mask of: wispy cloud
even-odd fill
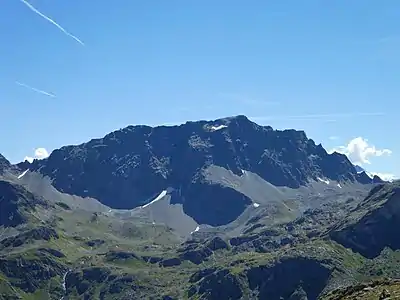
[[[51,97],[55,97],[57,96],[53,94],[36,88],[30,86],[26,84],[22,83],[18,81],[15,82],[16,84],[31,90],[38,93]]]
[[[367,117],[378,116],[384,116],[384,113],[376,112],[362,112],[360,113],[343,113],[321,114],[315,114],[293,115],[267,116],[249,117],[255,121],[261,121],[282,120],[305,121],[314,121],[335,122],[341,118]]]
[[[46,20],[51,23],[68,36],[72,38],[79,43],[84,46],[85,44],[78,38],[70,33],[61,26],[56,22],[52,19],[42,13],[33,6],[28,2],[25,0],[19,0],[23,3],[31,10]]]

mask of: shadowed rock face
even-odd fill
[[[0,272],[10,278],[12,278],[15,286],[21,289],[25,292],[32,293],[39,289],[43,284],[45,282],[56,276],[62,276],[66,269],[66,267],[53,258],[45,254],[39,252],[34,255],[32,253],[32,257],[26,258],[22,256],[8,257],[6,258],[0,257]]]
[[[251,203],[250,199],[234,190],[208,181],[204,174],[208,166],[215,165],[228,169],[238,176],[242,176],[242,170],[251,171],[276,186],[285,186],[295,188],[305,184],[311,179],[322,177],[334,180],[357,180],[357,172],[346,156],[336,153],[328,154],[321,145],[317,145],[302,131],[289,130],[279,131],[267,126],[260,126],[250,121],[244,115],[212,121],[188,122],[182,125],[168,127],[130,126],[97,139],[75,146],[69,146],[53,151],[48,159],[23,165],[51,178],[56,188],[63,192],[83,196],[90,196],[113,208],[129,209],[148,203],[162,191],[172,187],[175,191],[172,203],[182,203],[184,212],[193,217],[196,222],[214,225],[226,224],[234,220]]]
[[[200,274],[204,276],[200,282],[196,285],[192,286],[188,293],[189,297],[197,294],[201,295],[204,299],[216,300],[221,299],[242,299],[243,293],[240,282],[237,277],[229,272],[230,271],[225,269],[213,272],[214,270]]]
[[[8,167],[9,169],[11,165],[10,163],[4,156],[0,154],[0,174],[4,172],[4,170],[8,169]]]
[[[247,292],[247,298],[250,290],[253,295],[252,299],[264,299],[279,300],[283,299],[294,300],[302,300],[306,299],[313,300],[317,299],[324,289],[328,281],[332,271],[332,267],[329,267],[329,261],[322,261],[300,257],[286,257],[270,265],[262,265],[257,267],[253,267],[242,273],[233,273],[228,269],[223,269],[219,270],[214,268],[200,270],[192,275],[189,281],[192,285],[188,292],[189,296],[196,295],[205,299],[241,299]]]
[[[54,229],[42,226],[39,226],[39,227],[32,229],[17,235],[6,238],[0,241],[0,250],[4,250],[2,248],[14,247],[18,247],[23,245],[29,241],[38,240],[44,240],[48,241],[53,238],[54,239],[58,239],[59,237],[57,233]]]
[[[47,203],[43,199],[39,198],[26,190],[21,186],[10,183],[9,182],[0,180],[0,226],[10,227],[14,227],[24,223],[27,221],[25,214],[25,212],[31,211],[35,209],[37,204],[46,207]]]
[[[320,295],[329,279],[332,270],[319,261],[305,258],[283,258],[280,262],[270,266],[261,266],[249,270],[247,274],[250,290],[258,290],[259,294],[258,299],[269,299],[273,300],[288,299],[304,299],[315,300]]]
[[[400,241],[398,237],[398,229],[400,226],[400,187],[399,183],[380,184],[372,189],[370,193],[367,197],[354,211],[350,213],[343,225],[333,229],[330,233],[331,238],[339,243],[368,258],[373,258],[379,255],[384,248],[388,247],[394,250],[400,249]]]

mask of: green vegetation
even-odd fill
[[[362,289],[356,287],[359,283],[382,278],[400,278],[400,251],[386,247],[377,257],[368,258],[332,239],[331,232],[343,230],[383,209],[386,203],[393,203],[393,192],[385,187],[369,197],[366,203],[359,204],[359,211],[354,210],[343,220],[330,211],[308,211],[302,216],[295,219],[289,218],[286,223],[265,221],[262,217],[257,219],[251,218],[243,228],[243,233],[232,237],[214,231],[185,241],[166,226],[155,224],[136,218],[120,218],[110,214],[75,208],[62,202],[51,205],[17,188],[22,208],[10,206],[9,210],[17,208],[20,224],[3,224],[0,231],[2,235],[0,242],[0,299],[58,300],[67,294],[69,300],[84,299],[265,299],[266,295],[272,299],[296,299],[305,293],[309,299],[361,299],[360,294],[366,299],[376,299],[386,291],[394,297],[400,290],[398,281],[380,281],[371,288],[366,283]],[[333,208],[338,211],[349,210],[347,201],[342,206],[338,205]],[[353,287],[337,291],[338,287]],[[381,217],[378,221],[386,225]]]

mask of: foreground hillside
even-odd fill
[[[3,201],[2,205],[9,208],[2,219],[12,216],[13,223],[3,223],[0,266],[3,298],[8,299],[59,299],[66,294],[69,299],[159,299],[180,299],[202,297],[209,299],[235,299],[256,297],[262,299],[273,291],[276,299],[298,290],[314,298],[336,279],[334,273],[343,272],[351,281],[353,276],[341,261],[342,257],[346,257],[346,264],[355,270],[359,264],[359,258],[352,258],[348,251],[330,242],[316,241],[307,245],[301,244],[294,247],[281,247],[279,243],[268,251],[259,249],[255,251],[239,248],[240,241],[216,237],[205,240],[195,239],[185,242],[164,226],[119,220],[102,213],[91,213],[70,208],[66,203],[47,201],[36,196],[15,183],[1,181],[1,193],[10,196],[10,201]],[[279,239],[279,232],[261,232],[262,236]],[[277,275],[267,280],[273,274]],[[313,288],[308,288],[312,282]]]
[[[400,280],[395,280],[385,279],[383,280],[378,280],[367,283],[352,286],[342,289],[337,290],[329,294],[325,299],[328,300],[352,300],[361,299],[365,300],[386,299],[400,299]]]
[[[110,214],[108,209],[93,200],[74,197],[57,192],[49,183],[31,174],[37,184],[53,197],[47,199],[29,191],[29,185],[21,183],[20,179],[9,177],[0,181],[1,207],[0,274],[0,299],[95,299],[326,299],[356,299],[337,289],[384,276],[398,279],[399,253],[388,244],[384,251],[372,259],[348,249],[348,242],[344,240],[333,241],[330,237],[348,227],[362,222],[362,217],[355,218],[351,216],[372,215],[390,205],[390,196],[395,194],[399,185],[395,183],[376,186],[365,199],[359,201],[344,219],[336,222],[334,218],[328,218],[330,211],[311,210],[291,222],[266,226],[262,221],[252,220],[252,228],[236,237],[226,236],[222,230],[206,234],[199,232],[187,240],[165,225],[155,224],[143,217],[123,218]],[[386,226],[385,220],[379,217],[374,226]],[[92,201],[92,205],[78,206],[82,201]],[[397,209],[392,211],[393,215],[400,213]],[[380,205],[369,205],[372,200]],[[372,243],[375,237],[369,236]],[[365,209],[357,214],[359,208]],[[389,287],[389,293],[395,288]]]

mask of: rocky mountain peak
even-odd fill
[[[364,184],[371,184],[381,183],[386,182],[377,175],[371,175],[369,174],[365,171],[360,171],[362,172],[357,172],[357,181]]]
[[[53,295],[57,299],[69,298],[128,299],[181,299],[186,297],[212,299],[239,298],[264,299],[322,299],[332,288],[353,282],[355,278],[365,278],[388,272],[397,273],[391,251],[400,249],[396,230],[400,224],[400,189],[397,183],[375,185],[369,193],[370,184],[380,180],[366,172],[359,173],[344,154],[335,153],[329,154],[321,144],[317,144],[301,130],[275,130],[271,127],[258,125],[241,115],[209,121],[188,122],[178,126],[131,126],[79,145],[66,146],[54,151],[48,159],[21,163],[18,172],[9,172],[0,179],[0,274],[4,288],[1,294],[8,299],[18,299],[19,295]],[[117,208],[135,209],[122,211]]]
[[[111,207],[129,209],[148,203],[164,190],[175,190],[171,202],[182,204],[185,212],[199,223],[218,225],[233,221],[253,201],[233,188],[235,184],[224,181],[218,172],[228,172],[240,180],[245,180],[244,171],[256,174],[272,185],[296,188],[322,178],[339,181],[355,181],[358,177],[355,169],[346,156],[336,153],[328,154],[322,146],[309,139],[304,131],[290,130],[275,130],[271,127],[258,125],[242,115],[207,121],[187,122],[181,125],[152,127],[143,125],[127,127],[111,133],[100,139],[95,139],[80,145],[63,147],[52,152],[48,159],[34,161],[28,168],[51,178],[56,188],[66,193],[92,197]]]
[[[382,183],[385,181],[381,179],[378,175],[374,175],[372,179],[373,183]]]

